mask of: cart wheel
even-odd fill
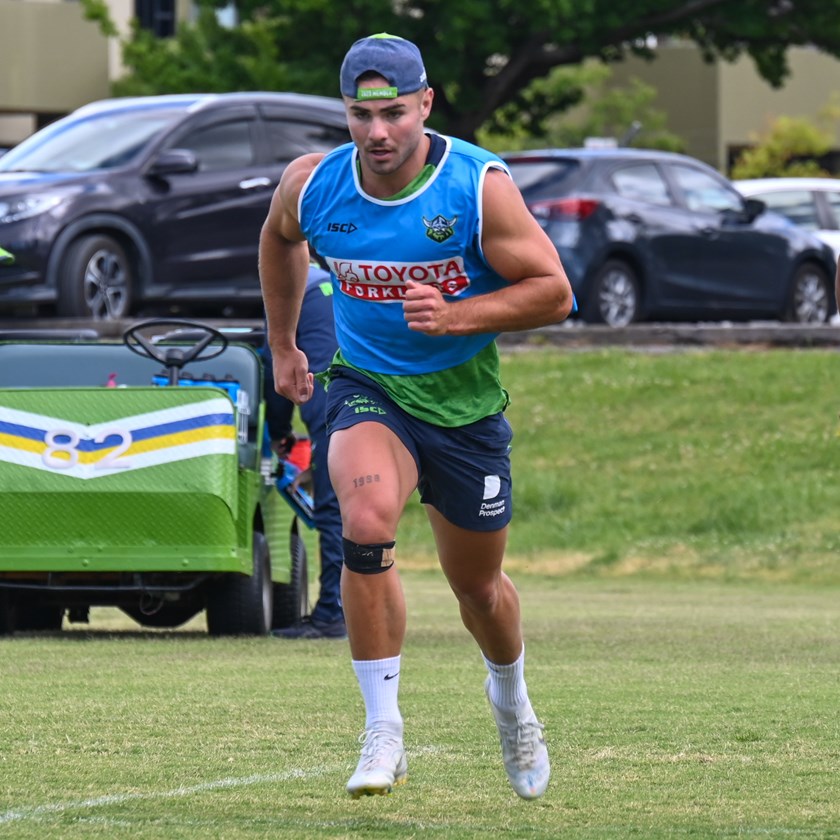
[[[209,634],[213,636],[254,635],[266,635],[271,628],[272,596],[271,567],[267,542],[263,534],[255,531],[253,535],[253,569],[251,575],[232,574],[223,576],[213,581],[208,590],[207,599],[207,622]]]
[[[278,629],[291,626],[300,622],[303,617],[309,613],[308,588],[308,567],[306,546],[299,532],[298,520],[296,516],[292,522],[290,533],[290,582],[286,584],[275,583],[273,587],[274,597],[273,628]]]

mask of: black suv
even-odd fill
[[[327,151],[350,140],[343,103],[338,99],[287,93],[228,93],[122,98],[91,103],[34,134],[0,158],[0,310],[34,310],[47,305],[60,315],[109,319],[123,318],[142,305],[163,303],[186,312],[208,305],[258,304],[260,295],[257,266],[258,237],[274,190],[286,165],[301,153]]]
[[[613,149],[562,149],[512,153],[504,156],[528,206],[557,248],[573,287],[584,320],[620,327],[639,320],[668,318],[698,320],[778,318],[804,323],[825,323],[836,310],[833,283],[835,260],[830,247],[775,213],[768,212],[762,201],[744,199],[719,172],[689,156],[656,151],[621,148]]]

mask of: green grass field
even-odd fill
[[[20,635],[0,642],[0,838],[296,838],[629,838],[840,838],[840,568],[837,562],[838,532],[836,354],[823,351],[647,354],[600,351],[519,353],[504,357],[505,381],[512,395],[516,508],[508,567],[522,595],[529,686],[553,756],[553,779],[544,799],[520,802],[503,776],[496,731],[482,691],[483,665],[431,556],[430,539],[416,503],[407,511],[397,544],[410,613],[400,688],[409,760],[409,783],[390,796],[352,800],[342,790],[356,763],[363,713],[345,642],[206,638],[200,618],[178,632],[145,632],[113,610],[95,610],[90,627],[75,626],[59,635]]]

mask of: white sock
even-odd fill
[[[525,653],[523,645],[522,652],[516,661],[507,665],[500,665],[492,662],[482,655],[490,676],[488,695],[490,700],[499,711],[526,715],[532,711],[524,678],[524,665]]]
[[[401,656],[377,660],[351,660],[357,677],[365,705],[366,715],[365,730],[384,727],[402,737],[403,721],[398,705],[399,679]]]

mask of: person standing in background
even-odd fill
[[[327,467],[328,438],[326,427],[326,395],[322,384],[315,383],[312,398],[300,407],[300,415],[312,445],[312,489],[315,527],[318,533],[320,563],[319,594],[311,614],[295,625],[273,631],[274,636],[292,639],[346,638],[347,633],[340,594],[340,580],[343,556],[341,519],[337,497],[331,484]],[[309,268],[296,337],[297,344],[305,353],[313,371],[327,370],[337,348],[333,312],[333,291],[329,274],[313,263]],[[275,391],[271,350],[267,340],[263,350],[264,359],[266,406],[266,423],[272,444],[281,457],[291,448],[294,403]]]

